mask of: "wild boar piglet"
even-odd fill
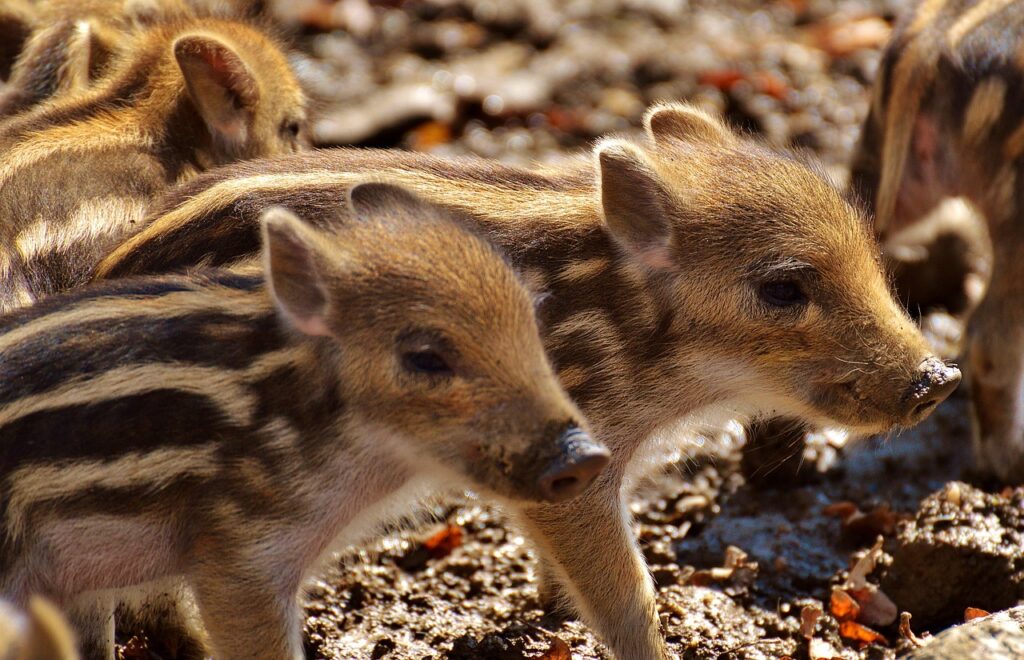
[[[14,115],[57,96],[83,91],[93,85],[107,72],[112,61],[130,47],[134,33],[157,21],[190,16],[193,12],[186,0],[41,0],[28,5],[9,0],[10,4],[0,10],[0,34],[12,39],[20,37],[21,41],[10,43],[10,73],[0,94],[0,118]]]
[[[921,2],[901,19],[884,54],[874,88],[872,104],[852,166],[852,189],[875,214],[875,230],[884,242],[922,220],[946,197],[965,197],[984,217],[991,243],[990,282],[970,320],[965,347],[974,419],[974,452],[980,469],[1015,483],[1024,479],[1024,264],[1024,207],[1022,159],[1024,150],[1024,3],[983,1]]]
[[[497,251],[450,215],[389,184],[363,184],[352,189],[347,223],[335,232],[318,231],[281,208],[269,210],[262,219],[262,265],[107,283],[55,296],[11,315],[0,327],[0,489],[4,524],[0,556],[0,593],[18,603],[40,593],[68,610],[89,658],[111,654],[112,602],[158,592],[179,580],[193,593],[212,653],[218,658],[302,658],[300,586],[334,548],[357,541],[386,516],[407,513],[412,501],[439,488],[467,487],[497,499],[514,511],[536,503],[562,502],[582,493],[610,459],[607,449],[590,439],[582,416],[561,388],[546,358],[529,294]]]
[[[171,184],[189,178],[207,168],[245,158],[296,151],[300,145],[300,131],[305,115],[303,95],[281,48],[264,33],[244,23],[211,18],[162,21],[133,35],[99,86],[55,100],[0,123],[0,313],[84,282],[100,256],[138,229],[152,198]]]

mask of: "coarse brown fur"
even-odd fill
[[[241,159],[297,150],[304,113],[303,95],[281,50],[270,38],[245,24],[217,19],[192,19],[160,23],[135,35],[125,54],[98,88],[61,98],[0,124],[0,312],[83,282],[100,256],[137,229],[151,199],[169,185],[211,167]]]
[[[134,34],[157,23],[192,18],[255,18],[258,13],[255,2],[216,0],[42,0],[30,5],[22,5],[16,2],[0,11],[0,36],[6,35],[10,41],[0,52],[0,59],[5,57],[10,60],[6,84],[0,94],[0,117],[12,116],[53,97],[85,89],[97,83],[110,70],[110,64],[132,47]]]
[[[564,594],[621,659],[664,658],[650,578],[629,527],[620,491],[646,459],[649,440],[670,436],[672,428],[700,421],[785,412],[809,421],[845,425],[865,434],[917,422],[956,385],[960,373],[937,362],[886,286],[867,223],[824,178],[801,162],[736,136],[716,119],[682,104],[652,108],[646,119],[648,139],[641,144],[613,138],[597,144],[594,158],[528,170],[476,159],[448,160],[410,153],[340,150],[240,164],[211,173],[170,193],[145,230],[101,262],[100,278],[180,268],[201,262],[226,263],[252,253],[258,246],[256,218],[267,205],[286,204],[324,227],[336,222],[334,211],[349,184],[367,174],[411,188],[430,200],[466,214],[508,253],[543,301],[539,310],[546,347],[562,382],[614,455],[612,465],[586,494],[568,504],[533,507],[521,520],[539,550],[545,599]]]
[[[449,214],[391,186],[369,183],[352,189],[350,218],[336,233],[316,231],[286,211],[273,209],[263,216],[263,265],[103,283],[47,299],[8,317],[0,327],[0,450],[0,592],[18,602],[38,592],[70,610],[90,654],[111,654],[109,604],[97,616],[96,605],[108,590],[141,589],[179,576],[193,593],[213,655],[218,658],[303,658],[298,589],[332,548],[357,541],[381,521],[433,490],[464,486],[495,497],[515,511],[536,502],[563,500],[583,491],[607,460],[608,452],[587,437],[582,417],[559,385],[541,344],[530,295],[498,252]]]
[[[131,35],[156,21],[193,16],[192,7],[183,0],[43,0],[34,4],[30,10],[0,15],[0,24],[15,24],[21,22],[26,35],[13,62],[10,75],[0,97],[0,117],[12,116],[55,96],[85,89],[102,77],[111,61],[132,43]]]
[[[852,188],[876,214],[876,230],[886,240],[927,217],[943,198],[963,196],[985,217],[993,248],[990,285],[971,319],[967,344],[972,399],[976,422],[974,437],[975,453],[980,469],[1015,483],[1024,478],[1024,286],[1020,255],[1024,243],[1022,159],[1024,155],[1024,3],[1001,0],[932,0],[921,3],[900,22],[885,52],[874,89],[874,98],[853,165]]]

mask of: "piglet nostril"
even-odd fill
[[[939,400],[933,399],[929,401],[920,403],[915,406],[912,412],[912,416],[916,418],[922,417],[939,404]]]
[[[556,478],[551,480],[548,488],[549,494],[557,497],[563,494],[569,494],[577,492],[579,488],[579,479],[575,476],[565,476]]]
[[[904,399],[907,409],[906,422],[911,424],[919,422],[952,393],[960,383],[961,373],[957,367],[947,365],[936,357],[930,357],[921,363],[917,372],[917,377]]]
[[[545,500],[556,502],[571,499],[584,491],[609,462],[610,454],[604,446],[591,439],[589,435],[577,428],[573,427],[563,433],[558,440],[561,454],[539,478],[538,487]]]

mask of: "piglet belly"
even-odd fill
[[[116,517],[96,515],[82,518],[47,521],[39,536],[44,546],[49,548],[53,579],[57,588],[65,593],[75,593],[96,590],[126,588],[178,573],[176,543],[171,526],[151,518]]]

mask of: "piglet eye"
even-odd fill
[[[808,300],[799,283],[793,280],[780,280],[762,283],[759,289],[759,295],[764,302],[775,307],[789,307],[806,304]]]
[[[404,368],[409,372],[433,375],[447,376],[452,375],[453,371],[451,367],[445,359],[439,352],[432,350],[421,350],[403,353],[402,362]]]
[[[298,121],[287,121],[282,124],[281,133],[287,137],[293,139],[297,139],[300,131],[301,127]]]

